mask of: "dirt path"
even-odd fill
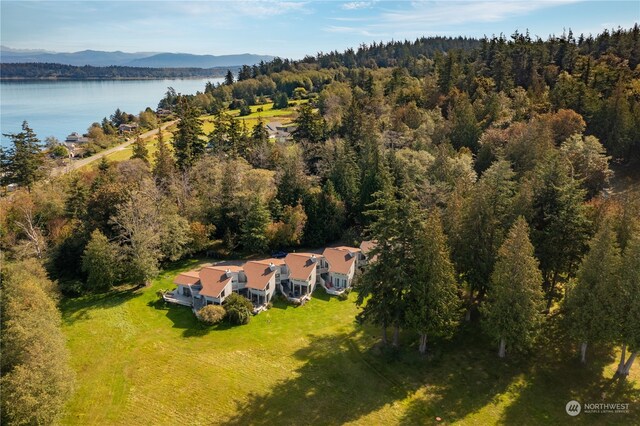
[[[75,160],[64,166],[55,168],[51,172],[51,176],[58,176],[78,169],[115,152],[124,150],[135,141],[136,137],[133,137],[126,140],[124,143],[100,152],[92,156],[78,160]],[[158,129],[154,129],[139,135],[142,139],[148,138],[158,133]],[[174,121],[168,122],[161,126],[163,130],[172,125],[176,124],[178,120],[172,120]]]

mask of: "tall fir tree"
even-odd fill
[[[489,285],[498,250],[504,241],[506,235],[514,220],[515,175],[507,161],[499,160],[491,165],[474,186],[470,195],[464,202],[460,220],[460,231],[454,240],[457,266],[469,285],[469,299],[471,304],[476,299],[482,301]]]
[[[5,150],[0,148],[0,165],[3,171],[0,179],[4,185],[15,184],[25,187],[30,191],[34,183],[46,176],[45,163],[46,165],[45,156],[40,145],[40,141],[34,132],[29,126],[26,120],[22,124],[22,131],[16,134],[2,134],[11,139],[12,146]]]
[[[82,256],[82,270],[87,276],[86,284],[88,289],[92,291],[104,291],[109,289],[115,284],[118,277],[118,251],[98,229],[94,230]]]
[[[537,335],[544,317],[542,313],[543,308],[542,277],[528,234],[529,228],[524,218],[519,217],[510,230],[506,239],[500,248],[494,270],[491,276],[491,282],[486,301],[481,307],[481,311],[484,315],[482,324],[487,333],[499,344],[498,354],[501,358],[505,357],[507,346],[511,350],[517,351],[530,347]]]
[[[177,166],[179,170],[184,171],[190,169],[198,158],[204,155],[207,142],[200,137],[204,135],[198,116],[198,111],[185,96],[178,96],[177,103],[177,113],[179,120],[176,133],[174,135],[173,143]]]
[[[615,329],[620,329],[619,318],[615,313],[619,311],[616,307],[621,303],[620,296],[620,284],[621,256],[615,233],[610,222],[606,221],[591,241],[589,251],[582,261],[574,283],[567,291],[566,309],[567,313],[566,320],[571,335],[581,343],[581,362],[585,363],[588,343],[613,343],[616,339]]]
[[[267,234],[268,228],[271,222],[269,211],[264,202],[259,197],[255,197],[251,202],[249,210],[240,227],[240,242],[246,251],[254,253],[263,253],[267,251],[269,243]]]
[[[131,159],[138,159],[142,160],[145,164],[149,165],[149,153],[145,143],[138,134],[133,144],[132,153]]]
[[[411,254],[415,257],[415,271],[409,279],[409,288],[406,296],[407,300],[407,309],[406,318],[408,326],[419,333],[419,353],[426,353],[428,336],[439,336],[451,334],[458,315],[459,301],[457,295],[457,287],[454,270],[440,218],[437,213],[432,213],[427,220],[423,228],[418,230]]]
[[[591,231],[591,223],[587,214],[587,207],[583,204],[585,192],[571,175],[568,163],[559,156],[554,156],[542,164],[538,164],[532,198],[532,210],[530,222],[532,229],[532,241],[536,249],[536,257],[539,259],[544,281],[544,287],[547,298],[547,309],[549,309],[556,294],[556,286],[561,277],[570,277],[574,275],[577,267],[588,246],[588,241]]]
[[[158,128],[158,137],[156,145],[155,159],[152,170],[153,175],[156,180],[158,187],[165,191],[166,191],[170,183],[175,172],[175,162],[167,144],[164,141],[163,133],[161,128]]]
[[[620,339],[622,344],[621,359],[617,371],[617,373],[623,377],[627,377],[634,362],[640,352],[640,238],[640,228],[637,224],[634,234],[629,241],[623,253],[621,272],[621,292],[617,298],[618,323],[620,326]],[[628,348],[630,353],[629,359],[624,359]]]

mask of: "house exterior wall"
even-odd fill
[[[250,287],[249,292],[250,294],[259,295],[265,298],[265,303],[269,302],[273,299],[273,295],[276,289],[276,283],[275,274],[269,281],[268,285],[268,289],[263,290],[251,289]]]
[[[350,269],[348,274],[342,274],[331,271],[329,273],[329,279],[334,286],[340,288],[346,288],[350,287],[355,273],[355,261]]]

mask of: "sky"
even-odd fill
[[[133,52],[175,52],[218,55],[242,53],[267,54],[296,59],[319,52],[344,49],[375,41],[401,40],[434,35],[480,37],[503,33],[508,36],[516,30],[545,38],[551,34],[559,35],[570,28],[576,34],[596,34],[607,28],[629,28],[640,21],[640,0],[612,1],[549,0],[463,1],[241,1],[28,1],[13,1],[1,0],[0,5],[0,42],[5,46],[22,49],[43,49],[60,52],[70,52],[88,49]]]

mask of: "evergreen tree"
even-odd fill
[[[286,93],[284,92],[277,92],[273,97],[273,109],[283,109],[288,107],[289,99]]]
[[[623,377],[628,376],[631,368],[640,350],[640,296],[640,252],[640,234],[636,228],[636,232],[630,240],[623,254],[621,272],[621,292],[615,300],[618,314],[618,319],[617,323],[620,324],[622,348],[621,359],[618,368],[617,373]],[[631,352],[629,358],[625,360],[627,347]]]
[[[252,201],[247,215],[241,225],[240,232],[240,242],[246,251],[262,253],[267,251],[269,242],[267,234],[268,228],[271,222],[271,218],[268,210],[264,203],[259,197],[255,197]]]
[[[159,187],[166,191],[175,172],[175,162],[171,153],[163,138],[162,128],[158,128],[158,139],[156,145],[155,159],[152,170],[153,175]]]
[[[133,144],[132,153],[131,159],[138,159],[142,160],[145,164],[149,164],[148,151],[146,144],[142,140],[138,134]]]
[[[567,164],[560,156],[556,156],[539,165],[533,190],[532,213],[530,222],[532,229],[532,239],[544,278],[544,286],[547,296],[547,309],[549,309],[554,298],[556,285],[561,277],[571,277],[575,272],[577,266],[586,250],[591,227],[586,208],[583,204],[585,192],[571,175]]]
[[[298,113],[298,117],[294,121],[297,127],[292,133],[292,137],[297,141],[307,141],[313,143],[321,142],[325,138],[326,124],[321,115],[313,109],[311,105],[307,103],[300,106]]]
[[[481,132],[473,108],[467,94],[463,92],[455,97],[454,103],[450,114],[451,130],[450,137],[454,148],[458,149],[464,147],[470,148],[473,152],[477,152],[478,148],[478,142]]]
[[[82,256],[82,271],[87,274],[87,279],[86,283],[89,290],[93,290],[102,291],[110,289],[115,283],[118,277],[118,254],[116,249],[98,229],[94,230]]]
[[[486,170],[480,179],[473,188],[470,196],[464,203],[461,220],[459,236],[455,239],[456,257],[459,270],[465,277],[469,285],[469,297],[472,302],[475,294],[481,302],[488,287],[498,251],[514,219],[515,175],[507,161],[499,160]]]
[[[588,343],[611,343],[617,338],[613,331],[620,328],[619,319],[615,314],[616,308],[620,302],[620,276],[621,258],[620,251],[612,224],[608,221],[603,224],[598,232],[591,241],[589,251],[582,261],[573,286],[567,290],[567,297],[566,304],[568,327],[573,337],[581,343],[581,361],[586,363],[586,352]]]
[[[233,74],[231,70],[228,70],[225,76],[224,84],[228,86],[230,86],[234,84],[235,79]]]
[[[525,349],[531,345],[539,330],[543,317],[541,313],[543,306],[543,296],[541,288],[542,278],[534,252],[533,246],[529,240],[527,223],[521,216],[515,222],[503,244],[500,248],[494,270],[491,277],[491,284],[488,294],[488,299],[481,309],[485,317],[482,323],[488,334],[499,343],[499,357],[504,358],[507,345],[514,350]]]
[[[355,220],[359,200],[360,182],[360,169],[355,159],[355,155],[350,145],[345,142],[337,142],[335,146],[334,156],[329,173],[329,179],[337,193],[344,202],[347,214],[352,221]]]
[[[14,184],[26,187],[30,191],[34,183],[45,177],[46,173],[44,168],[45,164],[45,156],[40,145],[40,141],[25,120],[22,125],[22,132],[15,134],[2,134],[10,139],[13,146],[6,150],[0,149],[0,165],[3,171],[0,177],[3,185]]]
[[[356,305],[362,306],[362,310],[357,317],[359,321],[366,322],[380,326],[382,330],[381,337],[383,346],[387,344],[387,328],[397,321],[397,313],[401,308],[400,290],[394,287],[402,278],[397,274],[403,267],[405,259],[401,260],[395,239],[401,225],[398,212],[399,204],[395,197],[391,187],[387,185],[377,193],[369,211],[372,221],[368,229],[368,236],[377,242],[376,246],[369,252],[369,257],[377,259],[367,266],[358,283],[359,289]]]
[[[177,102],[177,113],[179,120],[177,127],[177,132],[175,133],[173,143],[177,166],[182,172],[192,167],[196,160],[204,154],[207,142],[200,137],[203,135],[197,109],[193,107],[187,98],[183,96],[179,96]]]
[[[429,216],[423,229],[418,229],[413,249],[411,253],[415,258],[415,271],[409,279],[409,289],[406,296],[407,302],[407,325],[419,333],[420,337],[419,346],[419,352],[423,355],[426,351],[428,336],[449,334],[452,330],[457,314],[458,301],[455,274],[439,215],[434,213]]]

